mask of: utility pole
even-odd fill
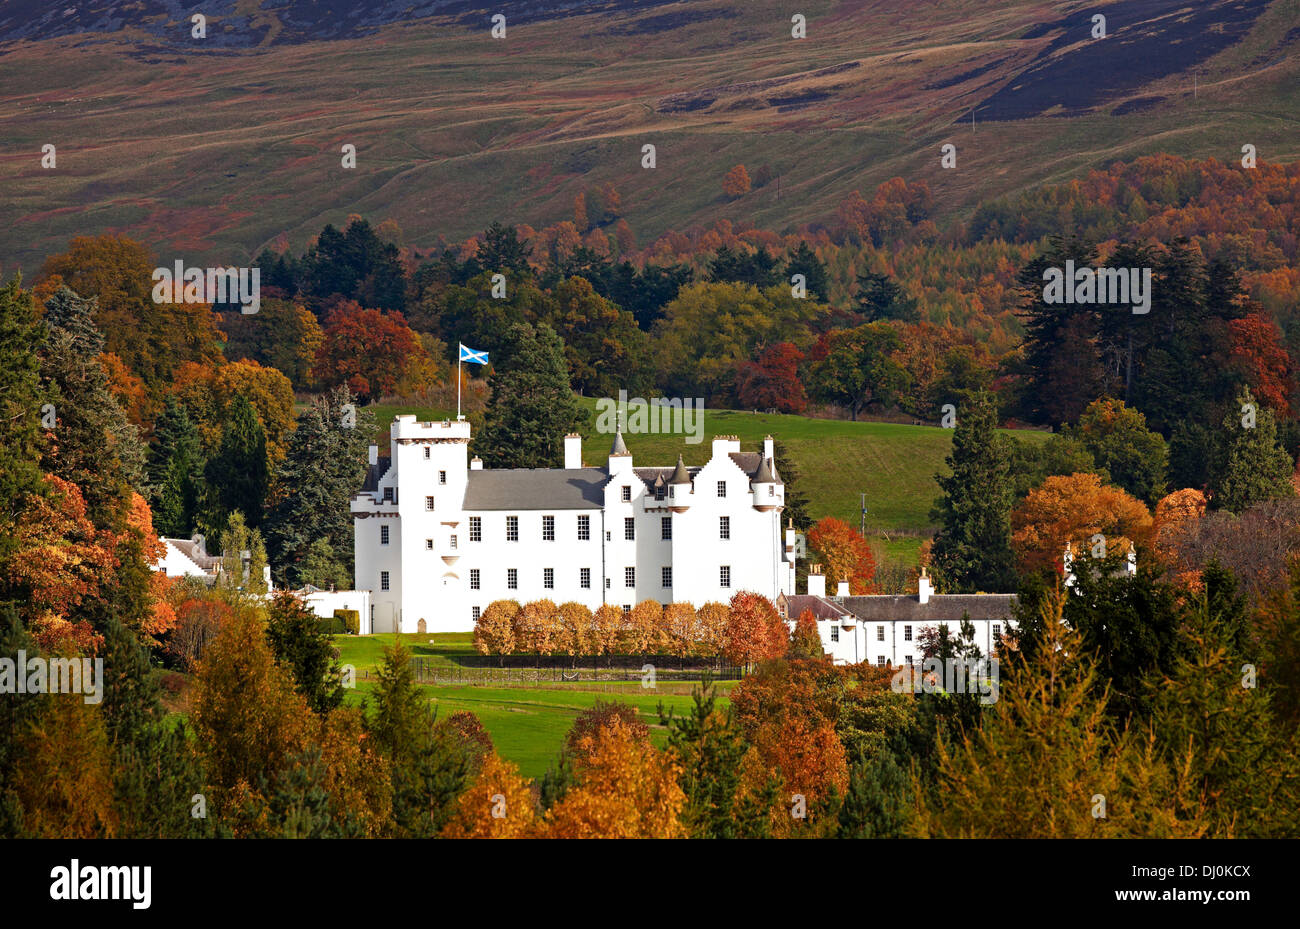
[[[860,496],[861,503],[860,516],[860,535],[865,539],[865,523],[867,512],[867,508],[865,502],[865,493],[861,493]]]

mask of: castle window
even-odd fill
[[[390,588],[390,576],[388,571],[380,571],[380,587],[381,591],[388,591]]]
[[[456,534],[451,534],[449,541],[449,547],[454,550],[458,548],[458,538]]]
[[[435,508],[435,498],[432,496],[425,496],[425,511],[433,511]]]
[[[554,589],[554,569],[549,567],[543,569],[543,585],[545,589]]]
[[[427,460],[431,458],[431,449],[426,446],[423,450],[423,458]]]
[[[667,541],[672,539],[672,522],[671,517],[661,517],[661,540]]]
[[[482,526],[481,517],[474,516],[469,518],[470,538],[470,542],[482,542]]]
[[[471,610],[472,620],[476,623],[480,620],[481,614],[481,607],[477,606],[473,606]]]
[[[625,587],[631,588],[635,586],[635,567],[625,567]]]
[[[623,486],[621,489],[621,498],[623,502],[631,502],[631,486]]]
[[[719,519],[719,538],[722,540],[730,540],[730,520],[729,516],[721,516]]]
[[[773,498],[775,490],[775,485],[769,485],[769,496]]]
[[[877,641],[884,641],[885,637],[884,630],[885,632],[885,627],[882,625],[877,625]]]
[[[913,667],[913,657],[912,655],[905,656],[905,661],[908,667]]]
[[[992,626],[992,633],[995,638],[1001,635],[1001,623],[993,623]]]
[[[661,586],[665,588],[672,588],[672,566],[665,566],[661,568]]]
[[[470,589],[475,590],[481,589],[481,580],[480,569],[475,568],[470,570]]]
[[[612,579],[607,577],[605,579],[605,585],[606,589],[610,589],[612,585]]]
[[[717,490],[717,497],[721,498],[725,498],[727,495],[726,491],[727,489],[725,481],[718,481],[716,486]]]
[[[390,540],[389,527],[385,525],[380,527],[380,545],[388,545]]]
[[[394,489],[391,487],[385,487],[383,490],[383,501],[386,503],[392,503],[394,500]]]
[[[591,585],[591,568],[580,568],[580,587],[584,589],[590,589]]]
[[[426,550],[433,550],[434,546],[433,539],[429,538],[430,539],[426,539]]]
[[[910,625],[904,625],[904,637],[905,641],[912,641],[913,627]]]
[[[516,568],[507,569],[507,588],[513,590],[518,588],[518,573]]]
[[[880,667],[885,667],[887,663],[886,660],[886,656],[882,655],[878,655],[877,664]]]
[[[447,472],[444,470],[439,470],[439,484],[445,485],[447,482]]]
[[[555,517],[551,515],[542,516],[542,537],[544,541],[555,541]]]
[[[625,518],[625,540],[631,541],[635,540],[635,522],[634,518]]]
[[[731,584],[731,571],[730,566],[725,565],[720,567],[720,587],[725,588],[730,588]]]
[[[831,642],[839,642],[839,627],[832,620],[831,629]]]
[[[510,542],[517,542],[519,539],[519,520],[517,516],[508,516],[506,519],[506,540]]]
[[[590,540],[590,515],[578,515],[578,531],[577,536],[580,541]]]

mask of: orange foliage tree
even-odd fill
[[[519,602],[512,600],[499,600],[491,603],[481,614],[475,625],[473,641],[476,650],[481,654],[505,655],[515,652],[515,618],[521,608]]]
[[[820,557],[826,568],[827,583],[831,590],[836,589],[840,581],[849,581],[852,596],[874,593],[876,564],[869,543],[846,523],[833,517],[825,517],[808,532],[808,544]]]
[[[515,765],[502,759],[493,751],[486,756],[476,777],[460,796],[453,816],[440,834],[446,838],[517,838],[527,836],[535,826],[536,814],[533,797],[527,781],[520,776]]]
[[[634,731],[620,719],[583,736],[575,746],[574,785],[548,813],[541,831],[544,836],[556,838],[684,838],[687,832],[680,819],[687,798],[679,785],[677,764],[671,755],[657,751],[645,736]]]
[[[722,184],[724,194],[731,198],[738,198],[749,192],[751,188],[751,180],[746,168],[743,164],[738,164],[725,175]]]
[[[1071,475],[1049,477],[1012,511],[1012,546],[1022,572],[1053,567],[1059,569],[1065,546],[1068,541],[1076,553],[1091,551],[1093,536],[1099,534],[1105,537],[1108,552],[1125,551],[1133,544],[1146,544],[1152,541],[1152,518],[1145,504],[1116,487],[1102,484],[1098,476],[1091,473],[1076,473]]]

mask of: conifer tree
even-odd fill
[[[30,294],[20,289],[20,280],[16,278],[0,287],[0,502],[0,564],[12,553],[18,516],[16,503],[41,485],[41,472],[38,465],[41,455],[39,364],[36,350],[40,332]],[[8,582],[0,577],[0,593]]]
[[[1010,545],[1011,530],[1012,486],[1009,464],[1011,449],[1007,440],[996,432],[996,413],[993,398],[985,392],[958,414],[951,454],[945,459],[951,474],[935,476],[943,493],[931,515],[942,523],[932,549],[932,566],[941,589],[949,593],[1006,592],[1015,584],[1014,561]]]
[[[911,782],[906,771],[897,764],[892,751],[886,749],[864,759],[860,758],[850,771],[849,787],[840,810],[838,820],[838,838],[900,838],[908,836],[914,813],[911,795]]]
[[[566,434],[581,430],[588,418],[573,396],[560,339],[549,326],[523,323],[511,327],[502,339],[489,380],[491,396],[485,415],[485,426],[475,443],[476,450],[490,468],[534,468],[559,467],[562,463],[562,440]]]
[[[269,481],[269,473],[265,432],[251,403],[241,395],[236,395],[229,406],[229,418],[224,425],[220,447],[204,468],[206,480],[211,489],[207,528],[211,534],[219,535],[231,513],[240,511],[249,525],[255,527],[261,523]]]
[[[1247,388],[1238,397],[1236,407],[1224,420],[1224,426],[1228,433],[1226,462],[1213,483],[1215,492],[1211,502],[1217,507],[1235,513],[1240,513],[1257,503],[1273,498],[1295,496],[1295,490],[1290,481],[1294,463],[1278,441],[1276,420],[1272,411],[1258,405]]]
[[[205,465],[200,435],[186,409],[170,395],[165,399],[164,409],[155,426],[155,440],[149,451],[146,467],[154,525],[160,535],[170,537],[188,537],[195,529],[204,492],[203,470]]]
[[[296,690],[305,697],[313,711],[323,715],[343,703],[344,692],[338,662],[338,653],[327,636],[317,631],[317,616],[299,600],[291,595],[283,593],[272,599],[268,613],[267,638],[276,659],[289,668],[293,676]]]
[[[366,471],[366,448],[374,432],[374,414],[357,408],[355,397],[345,388],[337,388],[299,416],[297,429],[289,436],[287,454],[276,475],[277,501],[267,516],[266,537],[277,581],[294,588],[308,583],[324,588],[350,586],[354,548],[354,528],[349,506],[350,497],[359,490]],[[312,567],[308,570],[309,553],[314,552]]]

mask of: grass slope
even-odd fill
[[[164,259],[237,265],[280,237],[299,252],[326,222],[341,223],[352,212],[399,222],[407,245],[423,247],[480,231],[493,219],[539,227],[572,217],[574,195],[598,183],[613,182],[642,245],[664,231],[722,219],[776,228],[827,220],[844,197],[897,175],[931,184],[940,218],[967,215],[979,200],[1077,176],[1086,168],[1157,151],[1234,160],[1247,140],[1268,160],[1300,156],[1297,0],[1205,0],[1194,21],[1176,13],[1183,0],[1048,5],[1034,0],[883,0],[867,4],[814,0],[799,7],[808,20],[808,39],[790,38],[790,4],[773,0],[693,0],[668,7],[624,8],[511,25],[506,40],[490,39],[486,21],[418,20],[387,27],[366,38],[238,50],[188,41],[159,49],[129,32],[5,44],[0,60],[0,120],[8,129],[0,164],[7,194],[0,202],[0,256],[29,273],[74,235],[121,232],[150,243]],[[721,178],[736,163],[769,170],[775,180],[732,202],[721,196]],[[1090,15],[1100,9],[1110,15],[1110,39],[1090,41]],[[957,170],[941,170],[938,147],[951,140],[960,148]],[[46,143],[58,145],[58,168],[42,169],[39,154]],[[657,145],[657,168],[641,169],[641,145]],[[341,168],[340,146],[357,146],[357,168]]]

